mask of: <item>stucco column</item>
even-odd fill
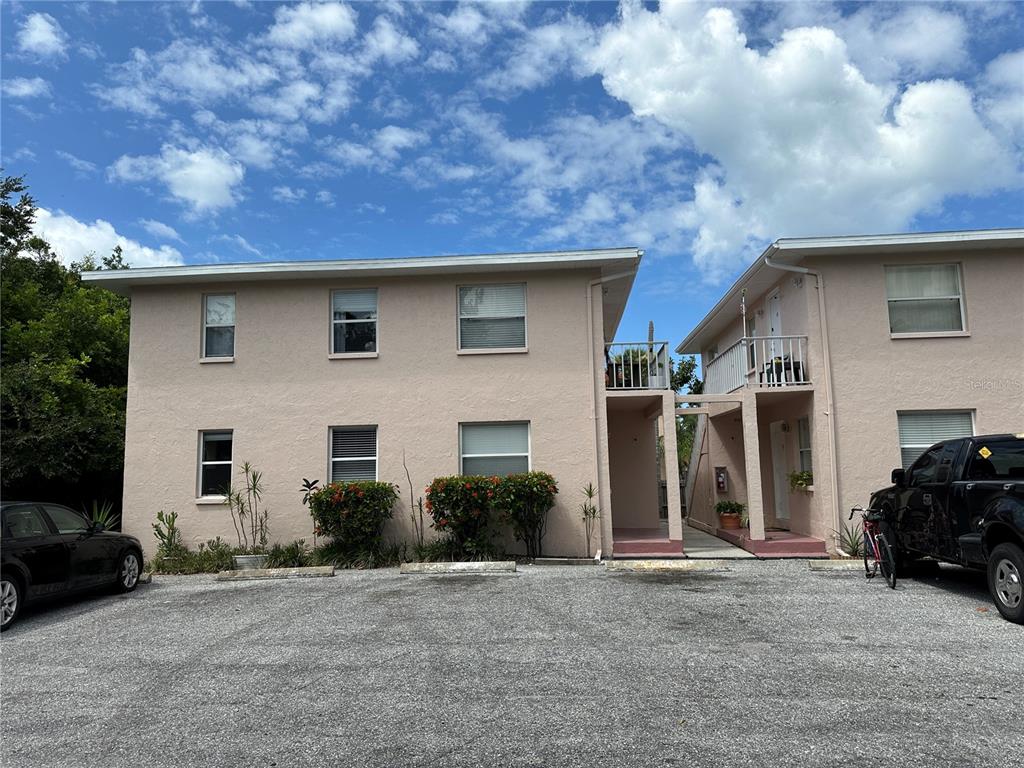
[[[675,405],[675,392],[666,389],[662,396],[663,446],[663,457],[666,483],[668,514],[669,540],[682,540],[682,527],[676,426]]]
[[[756,391],[745,391],[742,400],[742,419],[747,495],[747,506],[749,521],[749,532],[751,540],[765,540],[764,512],[762,486]]]

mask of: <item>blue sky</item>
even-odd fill
[[[653,319],[659,336],[676,344],[765,245],[777,237],[1015,226],[1023,223],[1024,8],[1016,4],[639,3],[220,3],[4,3],[2,7],[2,155],[6,174],[24,174],[42,208],[37,228],[68,261],[121,244],[133,265],[323,258],[356,258],[637,245],[647,252],[618,338],[643,339]]]

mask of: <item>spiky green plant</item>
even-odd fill
[[[859,557],[863,556],[864,534],[859,524],[850,525],[843,523],[840,531],[835,531],[837,542],[839,549],[852,557]]]
[[[120,523],[120,515],[114,512],[113,504],[105,499],[102,503],[93,499],[90,509],[85,511],[87,516],[93,524],[102,525],[105,530],[114,530]]]

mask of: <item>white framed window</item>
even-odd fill
[[[530,471],[530,422],[501,422],[497,423],[465,423],[460,425],[460,474],[467,475],[502,476]]]
[[[230,430],[200,431],[199,479],[198,488],[200,497],[223,496],[230,486],[232,473],[232,456],[233,434]]]
[[[376,353],[378,349],[378,290],[374,288],[331,291],[331,354],[335,355]]]
[[[961,280],[959,264],[950,264],[885,266],[890,332],[894,334],[945,333],[961,332],[965,330],[965,322]]]
[[[458,291],[458,350],[495,349],[525,349],[527,345],[526,314],[526,283],[512,284],[459,286]]]
[[[932,445],[942,440],[973,436],[973,410],[959,411],[904,411],[897,414],[902,467],[907,468]]]
[[[234,356],[235,327],[235,294],[206,294],[203,303],[204,320],[202,357],[210,359],[215,358],[230,358]]]
[[[799,456],[799,468],[801,472],[812,472],[812,457],[811,440],[810,421],[808,417],[797,419],[798,446]]]
[[[377,479],[377,426],[354,426],[334,427],[330,428],[330,472],[331,482],[344,482]]]

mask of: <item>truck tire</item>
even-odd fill
[[[988,560],[988,577],[989,589],[998,610],[1007,620],[1017,623],[1024,623],[1024,549],[1013,543],[1001,543],[993,549]]]

